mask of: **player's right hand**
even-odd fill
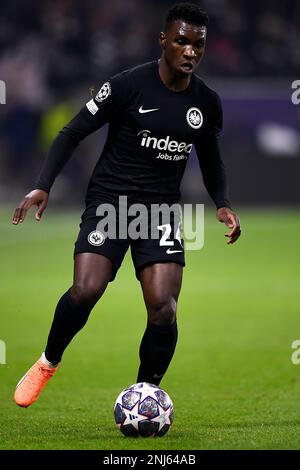
[[[13,217],[12,223],[16,225],[23,222],[25,218],[28,211],[32,205],[36,205],[38,209],[35,214],[35,219],[39,222],[44,211],[47,206],[49,196],[48,193],[40,189],[35,189],[26,195],[19,205],[15,210]]]

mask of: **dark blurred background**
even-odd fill
[[[159,58],[158,36],[163,27],[166,11],[176,1],[162,0],[70,0],[16,1],[1,2],[0,25],[0,79],[6,82],[6,104],[0,104],[0,201],[17,204],[20,197],[32,189],[50,144],[55,135],[90,98],[91,88],[98,89],[111,75],[135,65]],[[221,95],[224,111],[224,128],[221,139],[222,151],[227,168],[233,204],[266,205],[299,205],[300,144],[299,129],[300,105],[291,104],[292,82],[300,77],[300,2],[295,0],[202,0],[199,4],[209,13],[210,19],[205,56],[197,71],[198,75]],[[56,182],[52,191],[52,200],[57,203],[82,205],[89,177],[105,140],[106,129],[102,129],[82,143]],[[196,158],[192,154],[183,183],[184,200],[209,201],[202,182]]]

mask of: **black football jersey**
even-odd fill
[[[166,87],[159,76],[157,60],[117,74],[102,85],[95,97],[88,102],[68,125],[64,127],[53,142],[36,187],[49,192],[56,176],[70,157],[74,149],[81,140],[108,122],[109,126],[106,143],[92,174],[87,190],[86,203],[106,201],[116,203],[120,195],[127,195],[129,202],[154,203],[172,203],[180,200],[180,185],[193,144],[197,153],[205,185],[217,207],[229,206],[224,166],[220,156],[218,141],[218,136],[222,126],[222,110],[220,100],[215,92],[205,85],[194,73],[187,88],[182,91],[173,91]]]

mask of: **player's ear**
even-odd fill
[[[162,48],[165,49],[166,37],[165,33],[164,32],[160,32],[160,34],[159,41]]]

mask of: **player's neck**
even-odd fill
[[[158,67],[159,75],[162,81],[166,87],[173,91],[182,91],[186,89],[189,85],[191,76],[180,76],[171,69],[169,67],[163,56],[162,56],[158,63]]]

